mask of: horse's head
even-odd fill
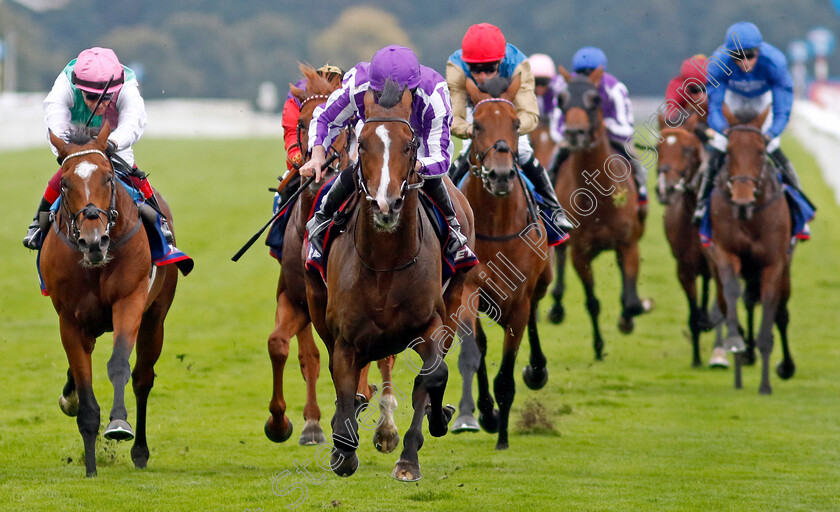
[[[757,198],[761,193],[762,180],[765,163],[766,144],[761,129],[770,109],[766,109],[747,123],[727,112],[731,127],[728,132],[727,156],[728,162],[728,177],[726,183],[726,187],[732,201],[738,208],[739,219],[748,220],[752,216]]]
[[[415,171],[418,143],[409,121],[411,112],[412,94],[410,90],[402,88],[395,82],[388,79],[377,101],[375,91],[369,89],[364,98],[365,110],[365,122],[359,136],[358,143],[361,186],[371,207],[375,226],[381,230],[392,231],[396,229],[401,211],[404,205],[406,193],[422,185],[422,179],[412,181],[412,176],[420,177]]]
[[[71,142],[67,143],[50,131],[50,142],[57,148],[62,167],[61,172],[60,187],[62,215],[68,228],[69,239],[77,245],[83,256],[81,264],[88,267],[97,267],[106,264],[109,259],[107,251],[110,243],[110,231],[117,219],[116,202],[116,179],[109,159],[105,154],[110,127],[106,121],[95,140],[81,134],[71,136]]]
[[[507,196],[512,192],[516,176],[516,166],[520,123],[513,100],[521,84],[521,75],[517,75],[511,80],[497,75],[483,84],[480,88],[471,80],[467,80],[466,89],[474,105],[472,142],[470,149],[470,158],[475,173],[481,178],[485,189],[496,196]]]
[[[697,121],[698,116],[691,116],[685,123],[678,128],[663,127],[660,132],[662,140],[657,147],[658,159],[657,188],[657,197],[662,204],[670,204],[675,194],[682,193],[691,188],[702,160],[703,146],[693,131]]]
[[[308,130],[316,108],[326,102],[332,92],[341,87],[341,77],[337,75],[332,76],[329,80],[319,74],[316,69],[302,63],[299,68],[307,81],[306,88],[302,89],[290,83],[290,91],[301,103],[297,127],[297,143],[301,149],[305,161],[309,160],[310,154],[308,150]],[[330,149],[331,152],[337,152],[341,155],[326,171],[324,180],[328,180],[341,169],[349,166],[348,145],[348,131],[343,131],[334,141]],[[317,183],[313,181],[310,186],[313,193],[317,193],[318,188],[322,185],[323,181]]]
[[[599,88],[604,72],[602,67],[595,69],[589,76],[581,75],[572,75],[560,65],[559,68],[560,74],[567,80],[567,88],[558,95],[558,105],[563,110],[565,124],[564,137],[571,151],[579,151],[587,149],[594,145],[603,126],[603,113],[601,107],[601,99]]]

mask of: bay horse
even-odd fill
[[[665,206],[664,217],[664,226],[667,240],[677,264],[677,275],[688,302],[689,311],[688,322],[692,345],[692,366],[702,367],[700,356],[700,335],[711,328],[707,310],[709,302],[709,283],[713,278],[710,266],[703,251],[698,228],[691,223],[697,202],[698,172],[705,155],[703,144],[693,131],[700,117],[693,115],[678,127],[671,127],[660,117],[660,141],[657,147],[658,162],[656,194],[659,202]],[[698,304],[697,277],[701,278],[701,298]]]
[[[596,360],[602,360],[604,343],[598,321],[601,306],[594,292],[594,279],[591,262],[600,253],[606,250],[615,250],[622,279],[621,310],[618,326],[622,333],[629,334],[634,328],[634,317],[650,310],[653,304],[648,298],[644,302],[638,297],[637,282],[639,267],[639,253],[638,244],[644,229],[639,210],[636,187],[631,175],[631,164],[611,147],[604,124],[598,88],[604,72],[602,68],[597,69],[588,76],[570,74],[560,65],[560,70],[569,87],[557,97],[565,116],[565,137],[571,154],[560,169],[555,188],[560,202],[576,229],[570,235],[572,263],[583,284],[586,297],[586,307],[591,319]],[[563,244],[556,250],[558,279],[553,293],[557,318],[563,319],[562,296],[565,288],[564,269],[568,244]]]
[[[541,117],[537,127],[528,134],[529,138],[535,158],[546,165],[553,161],[554,155],[557,149],[557,143],[551,137],[549,119]]]
[[[789,315],[787,305],[790,295],[790,269],[793,252],[791,244],[791,218],[782,185],[776,175],[775,167],[766,156],[766,148],[761,128],[770,110],[765,110],[745,124],[727,112],[729,126],[726,162],[716,180],[711,199],[712,241],[709,251],[715,266],[719,302],[725,315],[726,335],[724,346],[728,351],[736,352],[735,387],[741,388],[741,353],[747,349],[738,325],[737,302],[740,295],[739,275],[746,280],[745,301],[751,317],[752,304],[759,301],[762,306],[762,319],[756,339],[762,362],[762,372],[759,393],[769,395],[772,391],[769,379],[769,360],[773,345],[773,324],[779,329],[783,358],[775,370],[782,379],[789,379],[795,372],[795,366],[789,350],[787,334]]]
[[[504,330],[502,358],[498,373],[494,380],[494,394],[500,409],[494,410],[494,397],[490,393],[486,366],[487,339],[481,323],[473,313],[461,317],[459,335],[462,341],[459,362],[463,385],[460,413],[453,428],[461,430],[477,430],[473,416],[472,379],[478,373],[480,424],[487,432],[498,433],[496,449],[504,449],[509,447],[508,431],[509,417],[515,393],[514,365],[526,326],[531,349],[530,362],[523,372],[523,379],[530,389],[540,389],[546,384],[548,376],[545,356],[541,348],[537,327],[537,304],[546,293],[552,279],[551,258],[552,252],[547,245],[547,234],[517,168],[519,125],[514,99],[521,85],[521,76],[517,75],[511,80],[500,79],[486,82],[482,91],[471,80],[467,80],[467,91],[474,105],[473,120],[473,138],[469,152],[471,172],[463,186],[464,193],[474,211],[476,237],[475,252],[481,262],[479,268],[468,274],[464,290],[464,301],[480,289],[485,305],[494,304],[498,314],[494,319]],[[504,290],[500,287],[502,283],[509,286]],[[495,273],[493,282],[487,277]]]
[[[350,476],[358,469],[358,425],[354,408],[354,397],[362,368],[370,362],[412,348],[423,360],[422,368],[418,368],[412,396],[414,411],[412,422],[404,437],[404,447],[392,473],[397,480],[414,481],[421,477],[418,452],[423,443],[422,422],[428,411],[430,435],[439,437],[446,434],[454,408],[443,406],[442,402],[449,371],[443,359],[455,333],[450,313],[460,305],[464,274],[457,271],[444,291],[441,281],[441,247],[428,217],[422,212],[417,189],[423,181],[415,169],[418,141],[410,124],[412,93],[401,89],[395,82],[387,81],[377,105],[372,90],[366,93],[364,99],[366,119],[358,140],[359,155],[358,166],[360,194],[356,196],[358,203],[347,221],[347,231],[334,239],[327,264],[326,287],[317,269],[306,272],[308,303],[313,324],[328,348],[330,356],[329,364],[336,392],[336,411],[332,421],[333,433],[332,469],[337,475]],[[445,176],[448,185],[464,233],[471,239],[472,214],[466,201]]]
[[[40,254],[40,265],[44,284],[59,318],[60,335],[69,363],[68,378],[59,400],[62,411],[69,416],[75,416],[84,446],[86,475],[90,477],[97,474],[95,448],[100,422],[100,409],[93,392],[91,358],[97,337],[108,331],[113,331],[113,352],[106,369],[114,391],[110,421],[103,435],[106,439],[135,440],[130,454],[137,469],[146,467],[149,456],[146,435],[147,400],[155,379],[154,366],[161,352],[164,333],[164,320],[172,302],[177,284],[177,270],[173,265],[153,266],[147,236],[138,209],[129,193],[119,183],[106,152],[110,125],[106,122],[96,138],[84,143],[67,143],[50,132],[50,141],[57,150],[62,167],[60,205],[51,230],[47,232]],[[130,375],[137,405],[136,434],[128,423],[124,394]],[[165,200],[158,194],[159,205],[173,229],[172,214]],[[129,358],[136,344],[136,361],[132,372]]]
[[[283,391],[283,378],[292,335],[298,339],[298,358],[306,386],[306,402],[303,410],[305,423],[299,442],[302,445],[315,445],[326,441],[320,425],[321,412],[317,400],[316,386],[320,371],[320,354],[313,337],[307,300],[304,273],[304,236],[307,217],[312,209],[318,189],[323,184],[314,183],[301,192],[291,213],[285,231],[281,267],[276,296],[277,302],[274,328],[268,339],[268,349],[272,365],[273,381],[272,396],[269,406],[271,414],[264,427],[265,434],[272,442],[285,442],[293,432],[292,422],[286,414],[286,403]],[[306,80],[306,89],[291,86],[291,92],[301,103],[297,130],[298,143],[308,161],[308,130],[315,108],[325,103],[331,93],[341,87],[341,76],[328,80],[318,74],[313,67],[301,64],[300,69]],[[395,449],[399,441],[399,436],[391,415],[397,404],[392,387],[384,386],[380,393],[380,409],[385,420],[379,423],[374,436],[374,444],[378,450],[388,453]],[[351,140],[345,130],[333,143],[330,151],[338,153],[340,157],[326,175],[327,181],[339,170],[350,165],[349,148]],[[370,400],[374,391],[367,384],[367,367],[365,367],[359,386],[359,399]],[[384,383],[390,382],[394,358],[388,357],[378,362]]]

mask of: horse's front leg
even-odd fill
[[[538,330],[537,321],[538,301],[537,294],[531,300],[528,321],[528,336],[530,347],[530,358],[529,365],[523,369],[523,380],[530,389],[535,390],[542,389],[548,381],[547,360],[542,350]]]
[[[84,333],[73,317],[68,318],[61,314],[59,318],[61,339],[66,353],[76,392],[78,396],[78,406],[77,425],[83,440],[85,459],[86,476],[91,477],[96,476],[97,472],[96,467],[95,444],[100,422],[100,408],[95,398],[92,385],[91,354],[96,339]]]
[[[293,429],[292,421],[286,415],[286,403],[283,390],[284,369],[289,355],[291,336],[299,332],[307,325],[308,321],[306,314],[294,305],[280,288],[277,297],[277,303],[274,329],[268,339],[268,350],[271,362],[273,379],[272,396],[269,406],[271,415],[266,422],[264,428],[265,435],[273,442],[284,442],[291,436]]]
[[[418,452],[424,441],[422,430],[422,419],[428,414],[429,433],[434,437],[442,437],[448,430],[448,424],[455,410],[452,406],[443,407],[443,397],[448,379],[448,368],[443,358],[445,354],[445,344],[442,336],[449,336],[449,332],[438,331],[441,322],[434,322],[423,337],[411,346],[422,358],[423,364],[415,378],[412,396],[414,411],[412,422],[404,437],[404,448],[392,473],[393,477],[402,481],[417,481],[421,476]]]
[[[333,449],[330,466],[338,476],[350,476],[358,469],[359,461],[356,451],[359,445],[358,426],[356,415],[356,395],[361,369],[364,365],[361,361],[353,345],[340,338],[335,341],[330,360],[330,368],[336,393],[336,410],[332,421],[333,435]]]
[[[565,288],[565,264],[567,257],[567,244],[565,243],[555,248],[556,262],[557,280],[554,288],[552,292],[552,296],[554,300],[554,304],[549,313],[549,320],[555,324],[561,324],[565,317],[565,311],[562,304],[562,300]]]
[[[499,407],[499,428],[496,450],[507,449],[509,445],[508,438],[508,427],[510,412],[515,394],[515,387],[514,370],[516,358],[528,317],[528,309],[530,305],[528,301],[522,301],[511,316],[514,320],[506,326],[502,358],[498,374],[494,380],[494,394]]]
[[[584,287],[586,298],[586,307],[591,319],[593,334],[593,344],[596,360],[603,360],[603,355],[604,341],[600,331],[598,318],[600,313],[600,304],[594,292],[594,278],[591,265],[592,255],[585,254],[582,250],[573,247],[572,252],[572,259],[575,269],[579,276]]]
[[[688,322],[692,344],[692,366],[696,368],[702,366],[700,355],[700,335],[702,328],[701,324],[704,320],[701,317],[705,310],[698,306],[697,300],[696,279],[696,275],[693,266],[690,262],[678,261],[678,278],[684,291],[688,303],[689,311],[689,317]],[[704,296],[708,290],[704,287]]]
[[[394,385],[392,379],[392,372],[396,357],[392,355],[382,359],[377,362],[382,379],[381,392],[379,398],[380,418],[375,429],[373,440],[374,445],[379,452],[386,453],[390,453],[397,447],[400,439],[398,430],[393,418],[393,413],[397,406],[398,402],[394,392]],[[407,398],[404,394],[402,398]]]
[[[771,394],[772,390],[769,378],[769,369],[770,357],[773,347],[773,330],[782,293],[782,284],[783,264],[780,262],[763,268],[761,278],[761,288],[762,320],[758,335],[757,344],[762,359],[761,380],[759,394]]]
[[[645,308],[638,295],[637,282],[640,262],[638,245],[635,241],[618,247],[616,251],[617,261],[622,277],[622,293],[621,297],[622,311],[619,319],[618,326],[621,333],[628,334],[634,330],[634,317],[640,315],[645,312]]]
[[[107,364],[108,375],[114,390],[112,410],[109,417],[110,421],[103,435],[106,439],[123,440],[133,440],[135,436],[133,429],[127,421],[127,411],[125,405],[125,389],[131,374],[129,359],[136,343],[147,295],[145,286],[138,286],[138,291],[118,301],[112,308],[114,332],[114,342],[112,355]]]
[[[296,333],[298,344],[299,356],[298,356],[302,374],[304,378],[306,387],[306,402],[303,409],[305,424],[299,440],[300,445],[312,445],[324,443],[326,439],[320,424],[321,412],[317,400],[317,382],[320,371],[320,354],[313,337],[311,324],[307,321],[306,325]]]
[[[477,432],[480,428],[474,416],[475,404],[472,389],[474,378],[480,367],[482,355],[478,348],[475,331],[475,326],[478,320],[475,314],[467,307],[462,305],[454,314],[457,318],[457,331],[459,339],[458,369],[462,380],[461,398],[459,402],[459,414],[454,423],[452,429],[452,433],[471,432]],[[465,287],[463,296],[465,303],[477,288],[471,287]]]
[[[131,450],[131,456],[136,468],[146,468],[150,454],[147,443],[146,429],[147,406],[149,394],[154,384],[155,376],[154,367],[161,353],[164,335],[164,320],[169,304],[154,304],[144,315],[138,336],[135,367],[132,373],[132,383],[137,405],[136,437]]]
[[[719,304],[725,313],[725,322],[727,333],[723,343],[724,349],[729,352],[743,352],[747,349],[739,329],[737,310],[737,302],[741,294],[740,284],[738,280],[741,265],[740,261],[735,255],[722,254],[715,259],[719,261],[718,265],[719,287],[718,293],[719,297]]]

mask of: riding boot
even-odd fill
[[[723,164],[726,154],[713,147],[709,147],[708,161],[706,170],[703,172],[700,187],[698,192],[697,205],[692,220],[692,225],[699,226],[708,209],[709,201],[714,184],[714,180],[719,170]]]
[[[536,158],[532,157],[529,161],[521,165],[521,167],[525,175],[533,184],[536,192],[542,197],[545,208],[542,215],[549,221],[545,224],[551,224],[553,228],[562,236],[572,230],[574,226],[568,221],[562,207],[559,202],[547,172],[539,163]]]
[[[792,164],[787,157],[782,151],[780,147],[771,153],[771,156],[777,164],[781,171],[784,182],[796,189],[802,194],[801,183],[795,170]]]
[[[571,152],[568,147],[562,146],[564,147],[560,147],[553,159],[550,167],[549,174],[552,183],[556,183],[561,168],[563,164],[568,158]]]
[[[167,243],[174,244],[174,235],[169,226],[167,218],[162,211],[154,193],[145,199],[145,203],[153,209],[159,214],[161,223],[161,231],[163,234]]]
[[[355,169],[351,167],[340,172],[322,201],[319,208],[306,225],[309,236],[309,246],[307,259],[316,259],[322,257],[324,249],[323,244],[326,231],[333,217],[340,207],[352,193],[354,189],[353,179],[355,175]]]
[[[461,155],[453,161],[448,173],[453,183],[457,186],[467,173],[469,170],[469,158],[468,154]]]
[[[463,234],[447,188],[442,178],[431,178],[425,180],[423,187],[424,192],[431,198],[442,211],[448,224],[450,234],[445,248],[445,254],[455,260],[461,259],[472,254],[466,244],[468,240]],[[459,249],[466,248],[465,253],[459,258]]]
[[[28,228],[26,235],[23,240],[23,245],[30,249],[37,250],[39,246],[38,242],[40,237],[39,236],[41,229],[40,217],[42,212],[49,212],[51,205],[51,203],[42,197],[35,215],[32,222]]]

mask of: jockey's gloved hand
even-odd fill
[[[110,158],[111,158],[115,155],[117,150],[117,146],[115,142],[109,139],[107,142],[106,155]]]

